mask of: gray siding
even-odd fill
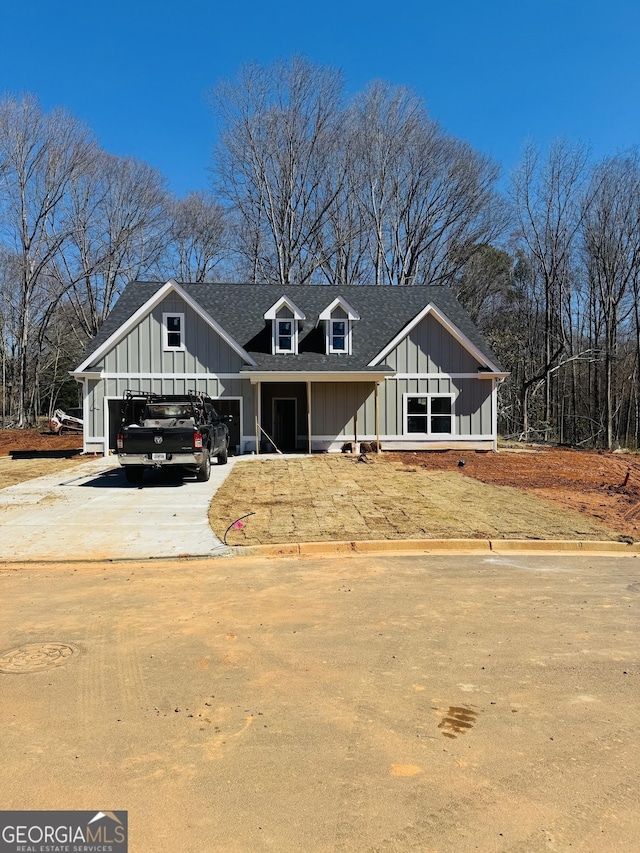
[[[445,378],[441,379],[388,379],[380,385],[379,400],[380,434],[387,435],[403,435],[403,413],[404,395],[408,393],[437,394],[454,394],[453,409],[456,436],[486,435],[490,437],[492,430],[492,382],[474,379],[458,379]]]
[[[398,345],[383,361],[400,373],[465,373],[477,371],[479,363],[441,324],[436,318],[428,314]]]
[[[200,316],[175,295],[171,295],[158,305],[133,328],[95,367],[109,373],[236,373],[245,362]],[[184,339],[186,351],[163,351],[163,313],[183,313],[185,320]]]
[[[312,434],[319,435],[342,437],[353,439],[357,421],[357,435],[371,434],[375,435],[375,401],[373,383],[357,382],[355,383],[312,383]]]

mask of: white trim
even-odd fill
[[[77,371],[68,371],[68,375],[75,379],[77,382],[82,383],[84,379],[93,380],[99,380],[103,378],[103,374],[102,371],[85,371],[81,372]]]
[[[491,372],[500,372],[498,367],[494,364],[463,334],[432,302],[423,308],[373,359],[368,366],[377,366],[428,314],[432,314],[451,335],[482,365],[487,365]]]
[[[251,366],[257,366],[254,360],[235,339],[234,339],[173,279],[169,279],[156,293],[141,306],[93,352],[85,360],[73,373],[73,375],[82,374],[88,367],[96,362],[125,337],[129,332],[140,320],[146,316],[170,294],[175,293],[199,316],[218,333],[227,344]]]
[[[250,379],[253,385],[259,382],[304,382],[308,381],[317,382],[379,382],[386,378],[390,375],[388,370],[372,371],[324,371],[320,372],[304,371],[262,371],[252,370],[242,372],[241,377]]]
[[[272,354],[298,355],[298,332],[297,319],[294,317],[276,317],[272,322]],[[279,348],[279,337],[291,337],[291,349]],[[287,323],[291,326],[291,331],[290,335],[281,335],[279,331],[279,327],[281,323]]]
[[[490,435],[476,434],[469,435],[463,434],[434,434],[425,437],[420,434],[386,434],[380,436],[380,442],[389,442],[425,444],[431,444],[472,441],[477,442],[482,441],[492,445],[494,437]],[[335,435],[323,435],[313,434],[311,439],[321,441],[353,441],[353,433]],[[375,434],[367,433],[362,435],[358,434],[358,441],[366,441],[370,442],[376,440]]]
[[[404,392],[402,396],[403,431],[402,435],[413,440],[444,440],[452,438],[456,436],[455,429],[455,416],[454,405],[457,394],[450,392]],[[446,433],[422,432],[409,432],[408,427],[408,400],[423,397],[427,399],[427,411],[425,415],[415,415],[418,417],[424,417],[428,428],[430,425],[430,421],[433,416],[431,410],[431,400],[434,398],[449,398],[451,403],[451,410],[449,415],[451,422],[451,431]]]
[[[481,375],[476,372],[446,373],[448,372],[430,373],[402,373],[398,372],[387,376],[387,379],[401,379],[405,380],[409,379],[418,380],[468,379],[479,379],[498,378],[500,374],[490,374]]]
[[[318,322],[331,319],[331,315],[334,309],[339,306],[347,313],[349,320],[359,320],[360,316],[357,311],[350,306],[342,297],[339,296],[331,302],[319,315]]]
[[[498,386],[498,381],[494,380],[493,383],[491,395],[492,417],[492,431],[493,435],[494,451],[497,451],[497,408]]]
[[[294,315],[294,319],[299,320],[305,320],[306,316],[288,297],[283,296],[267,310],[263,316],[264,320],[275,320],[277,317],[277,312],[284,306],[288,307]]]
[[[186,350],[185,341],[185,312],[163,312],[162,319],[163,352],[183,352]],[[170,346],[168,340],[170,334],[176,334],[168,329],[168,318],[180,318],[180,344],[177,346]]]
[[[329,318],[325,324],[325,339],[326,345],[325,350],[327,354],[348,355],[352,355],[352,321],[348,318]],[[344,336],[345,345],[344,349],[337,349],[333,347],[332,342],[334,337],[333,328],[333,324],[340,322],[345,325],[345,332]]]
[[[106,372],[99,377],[106,380],[116,380],[120,379],[125,380],[133,379],[146,380],[162,380],[166,379],[171,380],[181,379],[186,380],[222,380],[247,379],[243,374],[237,373],[183,373],[179,372],[175,373],[132,373]]]
[[[87,440],[89,428],[89,417],[90,413],[89,406],[89,396],[88,384],[89,380],[88,377],[83,377],[82,382],[82,391],[83,397],[82,401],[83,417],[83,453],[87,453]]]

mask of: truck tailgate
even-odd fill
[[[161,452],[168,453],[178,453],[193,452],[194,448],[193,439],[195,428],[177,428],[165,429],[161,427],[130,427],[123,430],[123,447],[121,452],[128,454],[135,454]]]

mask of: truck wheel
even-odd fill
[[[211,465],[210,454],[208,448],[203,451],[203,460],[197,471],[196,478],[199,482],[206,482],[210,479]]]
[[[223,465],[227,463],[228,459],[228,449],[226,441],[224,446],[219,452],[217,456],[217,462],[219,465]]]
[[[128,483],[139,485],[142,481],[144,472],[144,468],[141,466],[125,466],[125,476]]]

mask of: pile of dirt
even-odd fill
[[[44,432],[34,429],[6,429],[0,431],[0,457],[22,452],[43,453],[49,451],[76,450],[81,451],[83,444],[82,435],[71,435],[61,436],[48,432]]]
[[[56,473],[85,460],[81,454],[82,448],[82,436],[73,435],[61,436],[32,429],[0,430],[0,489],[15,485],[25,481],[49,474]]]
[[[634,540],[640,539],[640,458],[637,454],[537,447],[533,448],[502,449],[497,453],[486,453],[451,451],[439,453],[415,453],[409,452],[388,454],[412,468],[445,471],[457,470],[464,475],[488,484],[513,487],[543,498],[568,510],[579,512]]]

